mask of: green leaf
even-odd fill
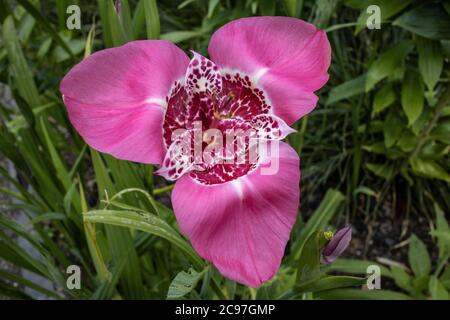
[[[349,276],[326,276],[312,283],[308,283],[304,285],[296,286],[294,290],[297,292],[317,292],[334,289],[348,287],[356,286],[360,286],[366,284],[367,280],[366,278],[353,277]]]
[[[359,8],[364,10],[359,17],[357,23],[355,31],[355,35],[362,31],[366,27],[366,23],[370,15],[366,10],[369,5],[376,5],[380,7],[381,15],[381,23],[398,13],[410,4],[412,0],[393,1],[391,0],[373,0],[369,1],[365,1],[365,5]]]
[[[259,7],[262,15],[265,16],[271,16],[275,15],[276,7],[276,1],[270,0],[259,0]]]
[[[40,214],[40,215],[34,217],[34,218],[29,220],[29,223],[32,224],[36,224],[42,222],[47,222],[57,220],[67,220],[67,218],[66,214],[53,212],[49,212],[49,213]]]
[[[418,136],[422,133],[425,128],[425,127],[429,122],[431,119],[432,113],[430,109],[431,108],[425,108],[421,115],[419,117],[416,121],[411,127],[411,129],[416,136]]]
[[[364,93],[366,77],[365,74],[353,79],[349,80],[335,87],[333,87],[326,102],[326,105],[331,105],[339,101],[353,97],[360,94]]]
[[[36,23],[36,21],[30,14],[26,14],[21,20],[18,30],[19,31],[18,36],[21,43],[28,43],[28,41]]]
[[[406,152],[410,152],[414,149],[418,142],[418,140],[414,133],[409,130],[406,130],[402,132],[400,139],[399,138],[398,144],[401,149]]]
[[[377,197],[377,193],[372,189],[368,187],[364,186],[360,186],[356,188],[355,188],[353,192],[353,196],[355,196],[359,194],[364,194],[368,196],[375,197],[375,198]]]
[[[84,51],[85,47],[85,41],[82,39],[70,39],[67,37],[62,37],[63,39],[67,44],[67,45],[75,55],[78,55]],[[70,57],[60,46],[56,46],[52,51],[50,55],[51,59],[57,63],[60,63],[65,61],[69,59]]]
[[[422,159],[427,160],[438,160],[442,158],[450,152],[450,146],[442,143],[440,143],[433,141],[429,141],[422,147],[419,153],[419,157]]]
[[[321,299],[332,300],[412,300],[412,298],[407,295],[393,291],[387,290],[369,290],[347,289],[335,289],[333,290],[325,291],[317,293],[316,296]]]
[[[10,72],[14,81],[14,83],[20,94],[32,108],[40,106],[40,97],[31,71],[28,65],[18,39],[17,36],[17,32],[14,25],[14,21],[12,16],[5,19],[2,30],[3,32],[4,43],[8,56]]]
[[[449,236],[447,242],[445,238],[439,237],[438,239],[439,257],[442,258],[448,253],[450,253],[450,227],[448,223],[444,213],[441,209],[437,203],[434,203],[434,208],[436,215],[436,231],[443,234],[448,234]]]
[[[429,278],[431,278],[428,275],[424,276],[417,276],[412,278],[413,289],[414,291],[410,294],[412,295],[416,298],[420,299],[425,298],[422,292],[423,292],[427,289],[429,282]]]
[[[405,74],[402,86],[401,99],[403,109],[406,115],[408,120],[408,124],[411,125],[418,119],[421,114],[423,110],[424,104],[424,91],[422,79],[418,73],[408,70]]]
[[[410,275],[402,268],[396,266],[392,266],[391,268],[391,272],[394,278],[394,280],[397,286],[402,289],[408,291],[406,292],[410,292],[414,290],[412,286],[412,279]]]
[[[15,300],[30,300],[33,298],[21,290],[6,282],[1,279],[0,280],[0,293],[5,296]]]
[[[95,37],[95,23],[93,23],[90,29],[87,37],[85,43],[84,54],[84,58],[86,58],[90,56],[92,54]]]
[[[393,178],[395,174],[394,167],[391,163],[379,164],[367,163],[366,165],[367,169],[374,173],[376,175],[385,179],[389,181]]]
[[[6,280],[8,280],[12,282],[16,285],[17,284],[24,286],[37,291],[47,296],[48,297],[56,299],[61,299],[61,297],[55,292],[49,290],[29,280],[14,273],[13,273],[0,269],[0,278]]]
[[[377,92],[374,98],[373,107],[373,114],[376,114],[382,111],[386,108],[388,107],[395,102],[396,98],[395,92],[391,83],[387,83]]]
[[[132,26],[134,37],[134,39],[138,39],[140,36],[143,29],[144,31],[144,26],[146,22],[145,19],[145,0],[140,0],[137,4],[135,8],[132,20]]]
[[[292,17],[297,17],[299,16],[303,6],[303,0],[283,0],[284,5],[287,15],[291,16]]]
[[[325,267],[326,273],[331,271],[344,273],[351,274],[362,274],[366,275],[368,267],[375,265],[379,267],[381,272],[381,276],[386,277],[392,278],[393,276],[389,269],[375,262],[371,261],[367,261],[352,259],[344,259],[340,258],[333,263]]]
[[[450,300],[450,295],[449,293],[443,285],[438,279],[437,277],[433,276],[431,277],[430,278],[429,285],[429,289],[431,296],[433,300]]]
[[[413,42],[409,40],[405,40],[397,44],[381,55],[370,67],[367,74],[365,90],[369,91],[380,81],[392,73],[398,66],[412,49],[413,47]]]
[[[131,205],[121,203],[117,201],[116,200],[116,199],[120,199],[129,193],[133,193],[136,195],[142,195],[144,199],[148,202],[153,213],[154,213],[159,216],[160,214],[157,204],[150,194],[144,190],[137,188],[130,188],[126,189],[123,189],[108,200],[108,203],[120,208],[125,209],[130,209],[145,212],[145,210],[131,206]]]
[[[91,258],[98,276],[101,282],[105,282],[110,279],[111,275],[107,267],[101,250],[99,244],[96,231],[95,224],[92,224],[87,221],[83,219],[83,223],[85,234],[85,236]],[[86,201],[82,184],[80,182],[79,186],[79,190],[81,206],[81,212],[84,216],[88,210],[88,206]]]
[[[449,118],[439,122],[435,128],[431,131],[430,138],[438,140],[443,142],[447,144],[450,144],[450,122]]]
[[[302,249],[300,257],[298,263],[298,267],[296,281],[296,287],[300,288],[308,285],[312,283],[317,281],[321,275],[320,267],[320,263],[321,239],[323,236],[323,232],[319,231],[316,231],[309,236],[306,241]]]
[[[36,119],[35,120],[35,115],[32,108],[30,106],[20,95],[19,92],[14,90],[13,93],[14,100],[15,100],[18,107],[21,113],[25,119],[27,123],[30,128],[34,128]]]
[[[116,265],[120,265],[122,261],[126,259],[119,282],[123,295],[127,299],[143,299],[147,298],[146,294],[146,290],[143,284],[142,271],[138,255],[134,244],[134,240],[129,228],[121,228],[111,225],[107,225],[105,229],[109,247],[111,251],[112,260]],[[85,218],[90,213],[86,213],[83,218]]]
[[[105,300],[112,299],[114,294],[116,290],[116,287],[119,281],[126,263],[128,262],[125,256],[117,265],[112,268],[111,276],[104,280],[94,293],[91,298],[93,300]]]
[[[127,0],[121,0],[121,9],[120,14],[118,17],[123,31],[126,39],[129,41],[134,40],[134,36],[132,23],[131,16],[129,1]]]
[[[54,27],[49,23],[49,19],[47,19],[35,8],[33,4],[26,0],[17,0],[18,3],[26,9],[28,13],[34,17],[57,43],[62,47],[71,58],[74,58],[74,55],[71,50],[56,31]]]
[[[117,14],[114,4],[113,0],[102,0],[106,2],[107,23],[108,23],[111,34],[112,45],[116,47],[120,46],[124,44],[129,40],[121,22],[120,18]]]
[[[199,272],[195,271],[192,267],[187,271],[189,272],[182,271],[178,273],[171,283],[167,295],[167,299],[178,299],[184,297],[192,291],[203,276],[205,271]]]
[[[408,257],[410,266],[416,276],[420,277],[421,276],[426,276],[430,274],[431,268],[431,261],[427,249],[425,245],[417,236],[413,234],[410,238]]]
[[[157,217],[151,214],[144,215],[139,213],[130,211],[104,210],[95,210],[86,213],[84,216],[85,221],[96,223],[100,223],[140,230],[160,237],[167,240],[173,244],[186,254],[186,255],[196,267],[202,268],[203,262],[194,251],[190,245],[169,225],[164,221]]]
[[[412,169],[415,174],[426,178],[435,179],[439,179],[450,183],[450,175],[439,165],[435,161],[431,160],[424,160],[416,157],[409,160],[410,166],[411,164]]]
[[[46,120],[41,116],[40,121],[41,128],[44,134],[45,139],[50,156],[58,178],[64,187],[66,193],[70,190],[73,184],[70,177],[69,172],[63,162],[57,151],[49,134],[47,128],[48,125]],[[81,211],[80,202],[80,198],[78,193],[75,188],[73,191],[72,204],[77,213]],[[78,223],[81,228],[81,219],[80,215],[77,215],[74,221]]]
[[[165,33],[161,35],[161,39],[170,41],[174,43],[177,43],[185,41],[202,36],[207,33],[206,32],[206,31],[202,29],[198,30],[188,31],[176,31]]]
[[[111,27],[109,21],[109,8],[110,4],[109,0],[108,1],[102,0],[97,0],[97,5],[100,18],[101,22],[102,29],[103,41],[106,47],[108,47],[108,48],[113,46],[112,39],[112,34]]]
[[[448,244],[450,244],[450,233],[436,230],[434,230],[429,233],[433,236],[434,236]]]
[[[446,290],[450,290],[450,266],[447,266],[439,278],[439,281],[448,289]]]
[[[391,110],[386,117],[384,124],[384,134],[385,144],[387,148],[394,146],[400,137],[404,127],[403,123],[400,117],[395,110]]]
[[[219,4],[220,4],[220,0],[210,0],[208,5],[208,9],[207,18],[210,19],[213,17],[214,12]]]
[[[450,39],[450,17],[449,15],[440,4],[428,4],[424,6],[417,7],[403,14],[393,22],[393,25],[397,26],[426,38],[439,40],[444,39]]]
[[[386,147],[385,142],[381,141],[379,142],[377,142],[370,145],[366,145],[362,147],[362,149],[372,153],[379,154],[385,154],[386,152]]]
[[[417,44],[419,55],[419,69],[423,79],[429,91],[433,91],[434,88],[438,82],[443,68],[443,54],[441,45],[439,41],[435,41],[422,38],[417,38]]]
[[[145,0],[144,3],[145,16],[147,31],[147,39],[159,39],[160,35],[160,22],[158,9],[157,5],[156,0]]]
[[[63,30],[66,29],[66,20],[67,12],[66,14],[67,7],[71,4],[70,1],[66,0],[59,0],[55,2],[56,6],[56,10],[58,15],[58,22],[59,30]]]
[[[2,231],[3,228],[0,231],[0,257],[7,261],[9,261],[16,265],[48,278],[52,278],[49,269],[38,259],[32,256]],[[8,220],[4,219],[0,219],[3,227],[8,222]],[[39,245],[35,248],[40,249]],[[26,238],[26,236],[25,239],[30,240]]]
[[[53,42],[52,38],[48,37],[45,41],[43,41],[38,51],[37,56],[40,60],[45,59],[45,58],[49,51]]]

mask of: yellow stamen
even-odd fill
[[[329,241],[330,240],[333,238],[334,234],[332,231],[328,231],[324,232],[324,238]]]

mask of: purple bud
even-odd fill
[[[116,0],[114,5],[116,13],[120,18],[121,15],[121,0]]]
[[[351,226],[347,226],[339,230],[338,230],[326,246],[322,252],[321,259],[322,264],[331,264],[345,251],[349,244],[351,240],[352,230]]]

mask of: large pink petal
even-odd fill
[[[72,124],[90,146],[99,151],[110,154],[120,159],[144,163],[160,164],[166,152],[163,144],[162,131],[162,126],[164,111],[161,106],[153,104],[146,104],[134,106],[129,105],[125,108],[110,108],[82,103],[72,98],[64,97],[64,101],[67,107],[69,118]]]
[[[121,47],[103,50],[96,53],[87,58],[77,65],[65,76],[60,85],[60,90],[63,95],[68,111],[71,122],[87,143],[97,150],[110,154],[121,159],[145,163],[160,163],[164,157],[165,151],[162,138],[162,126],[166,97],[175,81],[183,78],[189,62],[187,55],[173,44],[165,41],[149,41],[133,41]]]
[[[317,98],[313,92],[321,88],[328,80],[327,70],[329,66],[331,57],[331,49],[325,32],[316,28],[314,25],[295,18],[285,17],[251,17],[236,20],[225,25],[213,34],[208,48],[211,59],[222,69],[238,70],[252,76],[253,80],[267,92],[277,115],[290,124],[311,111],[317,103]]]
[[[190,239],[194,247],[202,257],[212,262],[223,275],[241,283],[254,287],[258,287],[273,276],[279,268],[290,233],[292,227],[295,221],[299,202],[299,182],[300,178],[299,161],[297,153],[287,144],[280,142],[279,171],[273,175],[262,175],[260,167],[248,175],[227,183],[209,186],[200,184],[192,179],[188,174],[178,180],[172,194],[172,204],[181,229]]]

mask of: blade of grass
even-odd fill
[[[191,261],[197,270],[202,270],[203,264],[202,260],[198,256],[189,244],[170,227],[166,222],[155,216],[150,214],[144,215],[129,211],[105,210],[96,210],[88,212],[85,216],[85,219],[90,222],[102,223],[125,227],[139,230],[153,234],[167,240],[179,248]]]
[[[4,20],[2,31],[3,31],[4,43],[8,56],[10,71],[14,79],[14,83],[21,95],[28,103],[32,107],[36,107],[40,105],[40,99],[36,85],[34,81],[33,75],[27,63],[19,42],[17,36],[17,32],[14,25],[14,20],[12,16],[10,16]]]
[[[157,5],[156,0],[147,0],[145,1],[144,2],[145,16],[147,31],[147,39],[155,39],[153,40],[159,39],[160,33],[160,22],[158,9]]]

